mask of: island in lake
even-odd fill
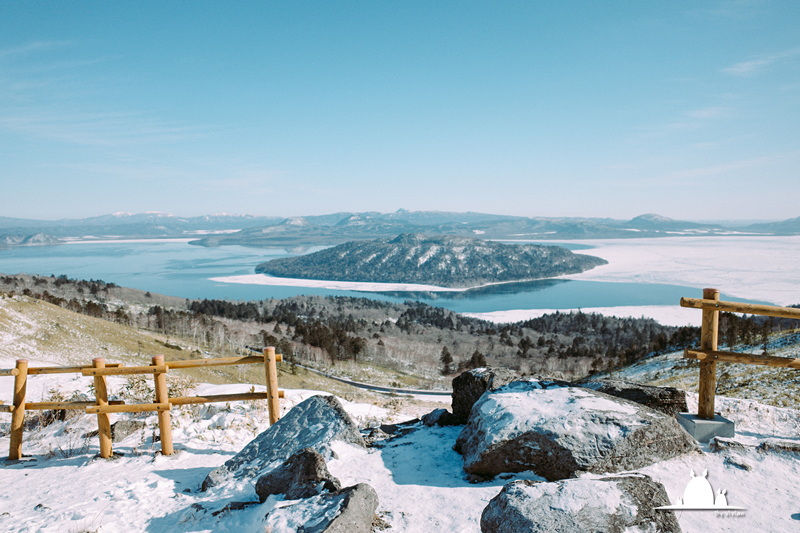
[[[280,277],[323,280],[424,284],[456,288],[472,287],[494,283],[541,279],[582,272],[607,263],[603,258],[574,253],[562,247],[530,244],[510,245],[473,238],[447,235],[441,236],[428,236],[421,234],[402,234],[394,238],[369,241],[352,241],[307,255],[275,259],[258,265],[255,272]]]

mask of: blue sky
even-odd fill
[[[649,212],[682,219],[782,219],[800,216],[800,2],[741,1],[725,2],[372,2],[0,2],[0,216],[53,219],[156,210],[187,216],[224,212],[282,216],[350,211],[439,210],[486,212],[530,216],[630,217]]]

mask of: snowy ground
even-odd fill
[[[295,503],[275,498],[240,511],[221,511],[231,501],[256,501],[252,482],[229,482],[202,494],[196,490],[209,471],[228,459],[268,426],[266,407],[261,402],[235,402],[176,410],[172,412],[176,455],[161,457],[151,439],[158,429],[155,415],[143,419],[148,426],[113,447],[125,456],[107,461],[94,458],[98,450],[97,437],[85,439],[82,434],[97,428],[95,417],[87,416],[26,432],[23,452],[36,460],[12,464],[0,463],[0,525],[6,531],[80,532],[85,531],[118,532],[144,531],[153,532],[263,531],[262,518],[272,509]],[[462,468],[462,457],[451,449],[461,427],[421,427],[412,433],[389,442],[385,447],[366,450],[338,442],[333,446],[339,457],[329,462],[329,470],[346,486],[365,481],[374,487],[380,498],[378,513],[396,532],[478,532],[481,511],[505,484],[514,479],[537,479],[530,473],[504,476],[485,483],[469,483]],[[685,511],[678,517],[684,531],[797,531],[800,526],[800,506],[795,495],[800,491],[800,454],[755,451],[713,452],[706,446],[703,454],[684,456],[640,469],[664,484],[672,502],[682,496],[692,470],[699,473],[706,469],[714,490],[726,489],[729,505],[746,507],[743,516],[718,516],[712,511]],[[724,414],[738,422],[737,440],[749,446],[770,439],[800,439],[800,416],[797,411],[723,398]],[[342,401],[346,409],[362,427],[402,420],[404,416],[376,406]],[[56,385],[66,392],[86,387],[86,378],[76,380],[66,376],[33,376],[29,397],[34,399]],[[249,385],[202,385],[198,394],[218,394],[249,390]],[[281,408],[285,411],[317,391],[288,391]],[[9,402],[10,387],[0,386],[0,399]],[[121,386],[121,380],[109,380],[112,392]],[[749,472],[727,460],[733,455],[733,462],[753,467]],[[0,449],[7,449],[8,437],[0,437]],[[2,426],[7,433],[9,415],[4,416]]]

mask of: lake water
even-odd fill
[[[548,280],[492,286],[463,292],[429,293],[392,292],[388,293],[361,292],[286,286],[250,285],[215,282],[208,278],[253,274],[257,264],[274,258],[299,255],[295,252],[279,248],[259,249],[236,246],[209,248],[188,245],[185,241],[171,242],[146,241],[142,242],[109,242],[79,243],[42,247],[23,247],[0,251],[0,272],[7,274],[25,273],[44,275],[66,275],[71,278],[102,280],[147,291],[188,298],[255,300],[290,297],[303,294],[364,297],[399,302],[411,299],[460,312],[480,313],[518,309],[567,309],[599,307],[677,305],[681,297],[696,295],[698,289],[679,285],[563,280]],[[566,248],[588,250],[589,246],[564,242]],[[730,301],[750,301],[726,295],[721,298]],[[325,247],[312,247],[303,253],[314,252]]]

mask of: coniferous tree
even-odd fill
[[[487,362],[485,356],[476,349],[471,358],[469,362],[469,368],[479,368],[487,366]]]
[[[440,360],[443,365],[442,374],[445,375],[451,374],[452,370],[451,366],[453,362],[453,358],[447,346],[444,346],[442,350]]]

